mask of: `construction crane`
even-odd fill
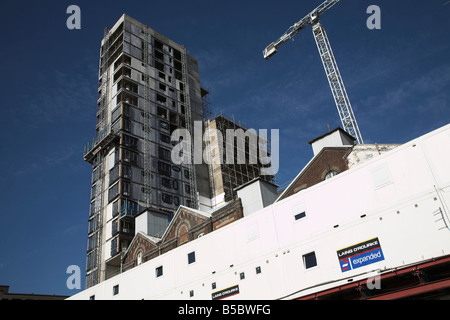
[[[267,60],[274,55],[281,46],[289,40],[294,38],[298,33],[311,24],[313,33],[319,52],[340,117],[343,129],[355,138],[358,144],[364,143],[358,126],[341,76],[327,36],[325,31],[319,20],[319,16],[324,13],[340,1],[338,0],[327,0],[299,21],[290,27],[277,41],[273,42],[263,50],[263,55]]]

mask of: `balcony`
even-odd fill
[[[115,133],[113,129],[108,125],[101,131],[97,135],[91,142],[85,145],[84,150],[84,160],[92,164],[95,156],[101,150],[107,146],[116,139],[120,137]]]
[[[144,210],[145,208],[137,203],[126,199],[122,199],[122,201],[120,211],[120,218],[127,217],[129,217],[133,218]]]

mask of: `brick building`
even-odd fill
[[[345,158],[347,154],[351,151],[354,145],[355,139],[341,128],[336,129],[308,142],[313,147],[314,156],[285,190],[281,194],[278,200],[284,199],[302,190],[317,184],[342,172],[348,169]]]
[[[237,198],[211,213],[204,212],[183,206],[179,207],[168,227],[161,238],[152,237],[147,235],[142,231],[138,231],[129,246],[122,258],[122,272],[126,271],[134,267],[180,246],[187,242],[194,240],[206,234],[223,227],[243,217],[244,215],[241,200]]]
[[[277,201],[284,199],[304,189],[308,188],[354,167],[374,158],[399,146],[399,144],[355,144],[356,139],[339,127],[323,135],[308,142],[311,146],[313,150],[314,156],[284,191],[280,195]]]

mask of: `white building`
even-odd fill
[[[229,225],[183,245],[73,296],[68,299],[219,299],[294,299],[304,297],[317,297],[321,293],[351,285],[353,289],[373,279],[394,279],[395,275],[411,270],[419,271],[419,266],[450,262],[450,165],[450,125],[441,128],[358,165],[353,168],[251,214]],[[436,273],[432,282],[421,282],[403,290],[404,294],[422,293],[450,287],[448,275]],[[366,286],[364,290],[379,290]]]

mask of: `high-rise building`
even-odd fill
[[[263,168],[268,168],[271,164],[262,164],[260,157],[260,147],[265,145],[267,156],[270,156],[270,140],[266,137],[260,136],[255,130],[249,129],[238,123],[235,119],[231,119],[222,114],[212,119],[205,120],[205,133],[207,142],[205,148],[210,150],[209,171],[211,194],[211,199],[213,204],[230,201],[237,196],[236,188],[245,184],[257,178],[269,182],[273,182],[276,176],[262,174]],[[231,152],[230,158],[227,152]]]
[[[128,246],[134,236],[135,216],[144,210],[152,211],[154,233],[163,233],[179,204],[197,209],[198,203],[197,182],[209,175],[198,173],[192,163],[177,165],[171,161],[172,142],[171,133],[178,128],[186,128],[191,133],[194,121],[203,121],[202,97],[197,60],[188,54],[185,47],[178,44],[128,16],[124,14],[111,29],[106,29],[101,44],[95,138],[84,149],[84,160],[93,165],[91,199],[89,221],[86,273],[86,288],[94,285],[117,274],[120,270],[120,255]]]

